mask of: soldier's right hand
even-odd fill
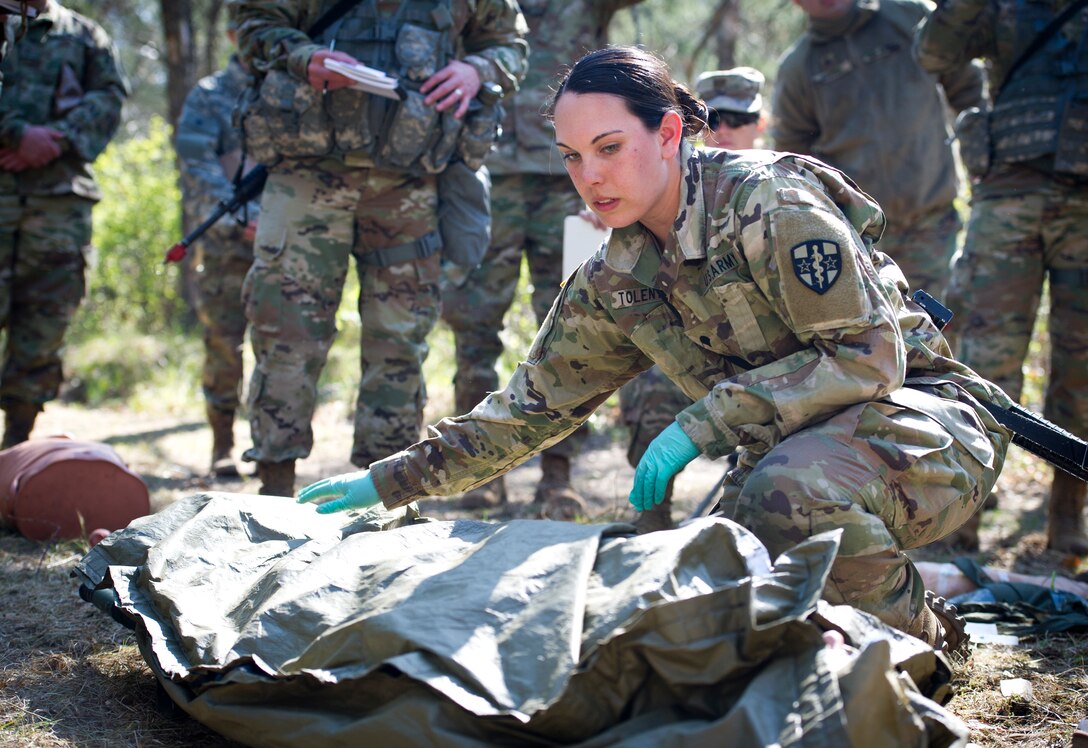
[[[65,134],[51,127],[34,125],[26,127],[23,132],[17,152],[30,168],[37,168],[44,166],[58,158],[63,153],[59,141],[64,140]]]
[[[317,513],[325,514],[348,509],[364,509],[379,503],[380,499],[368,469],[356,472],[343,474],[318,481],[305,487],[299,492],[298,503],[317,503]]]
[[[311,86],[320,91],[337,89],[349,87],[354,83],[350,78],[326,68],[324,64],[324,59],[332,59],[348,64],[355,65],[360,64],[358,60],[349,54],[335,50],[319,49],[311,57],[307,69],[308,80]]]

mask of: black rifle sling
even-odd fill
[[[981,404],[991,413],[998,422],[1013,432],[1013,443],[1046,460],[1058,468],[1083,481],[1088,481],[1088,442],[1065,430],[1032,412],[1019,406],[1007,409],[990,402],[980,400]]]

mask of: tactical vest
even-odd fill
[[[1088,177],[1088,24],[1082,24],[1076,35],[1072,37],[1062,32],[1078,27],[1072,22],[1056,33],[1016,71],[1011,80],[1006,80],[995,100],[989,120],[993,159],[995,163],[1019,163],[1053,155],[1055,173]],[[1021,0],[1017,3],[1016,50],[1024,49],[1055,15],[1051,2],[1044,0]]]
[[[449,0],[405,0],[392,16],[379,14],[376,0],[364,0],[313,40],[325,47],[331,46],[397,78],[408,95],[400,102],[348,88],[322,92],[282,70],[269,71],[246,106],[242,118],[248,153],[266,165],[284,157],[344,156],[371,162],[376,166],[417,173],[439,173],[457,155],[476,169],[496,139],[501,110],[498,104],[488,106],[475,99],[463,121],[453,117],[454,106],[442,113],[426,105],[419,86],[454,57],[455,33]]]

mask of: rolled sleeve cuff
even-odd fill
[[[287,68],[289,73],[300,80],[307,82],[309,81],[308,70],[308,66],[313,55],[317,50],[323,48],[319,45],[313,44],[304,44],[292,50],[288,56],[287,61]]]
[[[383,505],[388,509],[397,509],[427,495],[417,490],[412,490],[409,486],[407,466],[407,460],[395,455],[372,464],[369,468],[375,486]]]
[[[739,442],[738,434],[727,425],[716,420],[713,416],[704,399],[696,402],[679,413],[676,419],[683,430],[705,456],[714,459],[724,456],[732,452]]]
[[[484,57],[477,55],[468,55],[462,61],[475,69],[479,77],[481,86],[486,83],[500,83],[494,63],[490,60]]]

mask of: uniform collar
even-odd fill
[[[849,35],[869,22],[880,9],[880,0],[855,0],[854,4],[843,16],[829,19],[808,19],[808,30],[816,42],[824,42]]]
[[[706,210],[699,153],[686,139],[681,145],[680,157],[682,162],[681,181],[681,203],[679,212],[674,222],[670,238],[675,237],[677,246],[684,260],[704,259],[706,255]],[[605,254],[606,264],[618,272],[631,273],[643,252],[655,244],[650,232],[638,222],[630,226],[613,230]]]

